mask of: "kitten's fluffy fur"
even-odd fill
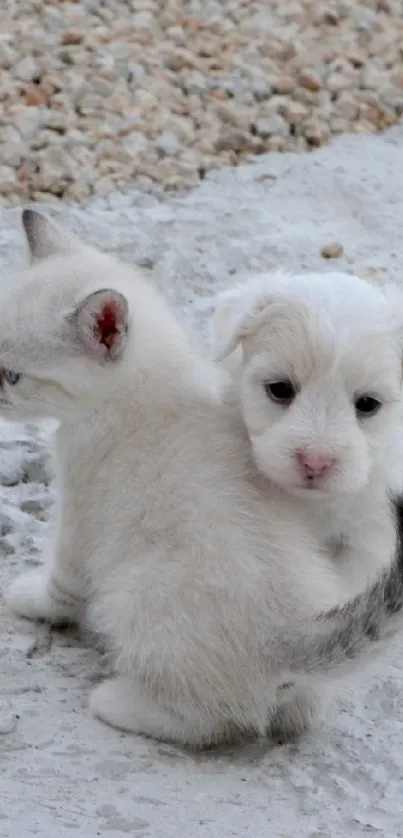
[[[240,409],[251,444],[252,455],[260,472],[285,493],[284,505],[310,521],[319,542],[330,551],[341,570],[351,593],[362,591],[383,564],[387,564],[394,549],[395,533],[389,495],[401,483],[403,475],[402,442],[402,400],[403,296],[395,287],[379,288],[351,275],[335,273],[327,274],[287,275],[278,273],[258,276],[237,289],[218,296],[213,321],[213,350],[215,358],[230,366],[233,384],[225,392]],[[291,401],[276,401],[270,387],[276,382],[290,382],[295,394]],[[373,415],[361,413],[354,408],[367,395],[380,401],[381,405]],[[303,469],[306,454],[308,463],[319,464],[319,469]]]
[[[242,422],[217,398],[214,367],[195,352],[162,300],[137,272],[69,237],[36,212],[26,210],[23,219],[34,264],[18,282],[1,290],[3,317],[0,341],[2,416],[22,420],[52,415],[61,421],[57,432],[58,522],[56,539],[45,567],[15,580],[7,594],[14,611],[31,619],[80,620],[88,610],[115,655],[117,676],[94,689],[91,700],[92,712],[111,725],[156,737],[199,746],[235,738],[241,733],[264,734],[276,729],[284,736],[300,733],[314,719],[324,684],[360,664],[378,644],[399,628],[403,597],[402,552],[371,591],[321,617],[316,614],[346,598],[343,576],[323,551],[315,550],[305,516],[284,508],[282,491],[272,490],[268,506],[267,485],[252,466]]]

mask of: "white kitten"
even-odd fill
[[[256,277],[238,289],[219,295],[213,322],[213,352],[217,360],[230,361],[233,386],[227,392],[240,409],[250,440],[253,457],[259,471],[286,494],[283,502],[306,517],[318,539],[332,553],[344,576],[351,594],[361,591],[383,564],[388,563],[395,539],[395,527],[390,508],[389,493],[403,477],[402,438],[402,344],[400,327],[403,296],[395,287],[379,288],[351,275],[335,273],[298,275],[269,274]]]
[[[156,737],[199,746],[239,737],[241,733],[263,734],[277,730],[284,736],[301,733],[316,715],[325,683],[354,669],[400,627],[403,598],[402,552],[369,593],[320,617],[318,613],[346,598],[343,579],[324,551],[315,550],[304,517],[284,509],[283,493],[269,487],[251,463],[243,424],[216,395],[216,369],[193,349],[161,298],[136,271],[71,239],[36,212],[26,210],[22,216],[34,264],[12,287],[2,288],[1,383],[0,411],[4,417],[23,419],[52,415],[61,421],[57,434],[58,504],[57,536],[46,568],[17,578],[7,594],[14,611],[31,619],[82,619],[87,610],[114,652],[117,676],[94,689],[91,700],[92,712],[111,725]]]

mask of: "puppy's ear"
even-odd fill
[[[395,333],[403,354],[403,291],[402,287],[392,283],[388,283],[382,286],[382,291],[385,297],[389,307],[389,322],[391,330]]]
[[[221,293],[216,298],[216,304],[212,322],[212,350],[214,360],[219,362],[224,360],[234,352],[243,339],[251,335],[257,330],[264,319],[265,312],[273,301],[273,291],[262,285],[262,281],[246,283],[243,287]]]
[[[91,294],[82,301],[68,319],[72,324],[78,338],[89,353],[100,361],[118,360],[122,356],[127,340],[129,321],[129,309],[127,299],[118,291],[111,289],[104,289]]]
[[[72,253],[79,251],[84,245],[75,237],[66,233],[53,221],[44,215],[32,209],[25,209],[22,213],[22,222],[27,241],[31,261],[35,262],[57,254]]]

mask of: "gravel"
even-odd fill
[[[376,133],[394,124],[403,115],[403,0],[330,0],[326,5],[312,0],[102,0],[67,2],[60,0],[7,0],[1,13],[0,34],[0,204],[13,205],[28,201],[83,203],[93,195],[105,195],[115,191],[126,192],[135,186],[146,191],[181,190],[194,186],[208,171],[270,151],[302,151],[326,144],[333,136],[347,132]]]

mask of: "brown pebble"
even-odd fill
[[[296,83],[294,79],[290,76],[284,75],[277,76],[273,85],[273,89],[275,93],[282,95],[291,93],[296,87]]]
[[[79,45],[83,41],[84,37],[84,32],[77,30],[67,30],[62,34],[61,41],[62,45]]]
[[[322,86],[321,80],[318,74],[314,71],[308,68],[302,70],[299,77],[299,82],[301,86],[313,92],[316,92],[320,90]]]
[[[37,86],[33,85],[28,88],[25,95],[26,104],[29,106],[38,106],[46,104],[46,98],[42,91]]]
[[[339,258],[343,255],[344,251],[343,245],[339,242],[332,242],[325,245],[322,249],[321,253],[324,258],[331,259]]]
[[[27,183],[30,177],[32,172],[32,168],[29,164],[25,162],[21,166],[18,171],[18,177],[21,183]]]

